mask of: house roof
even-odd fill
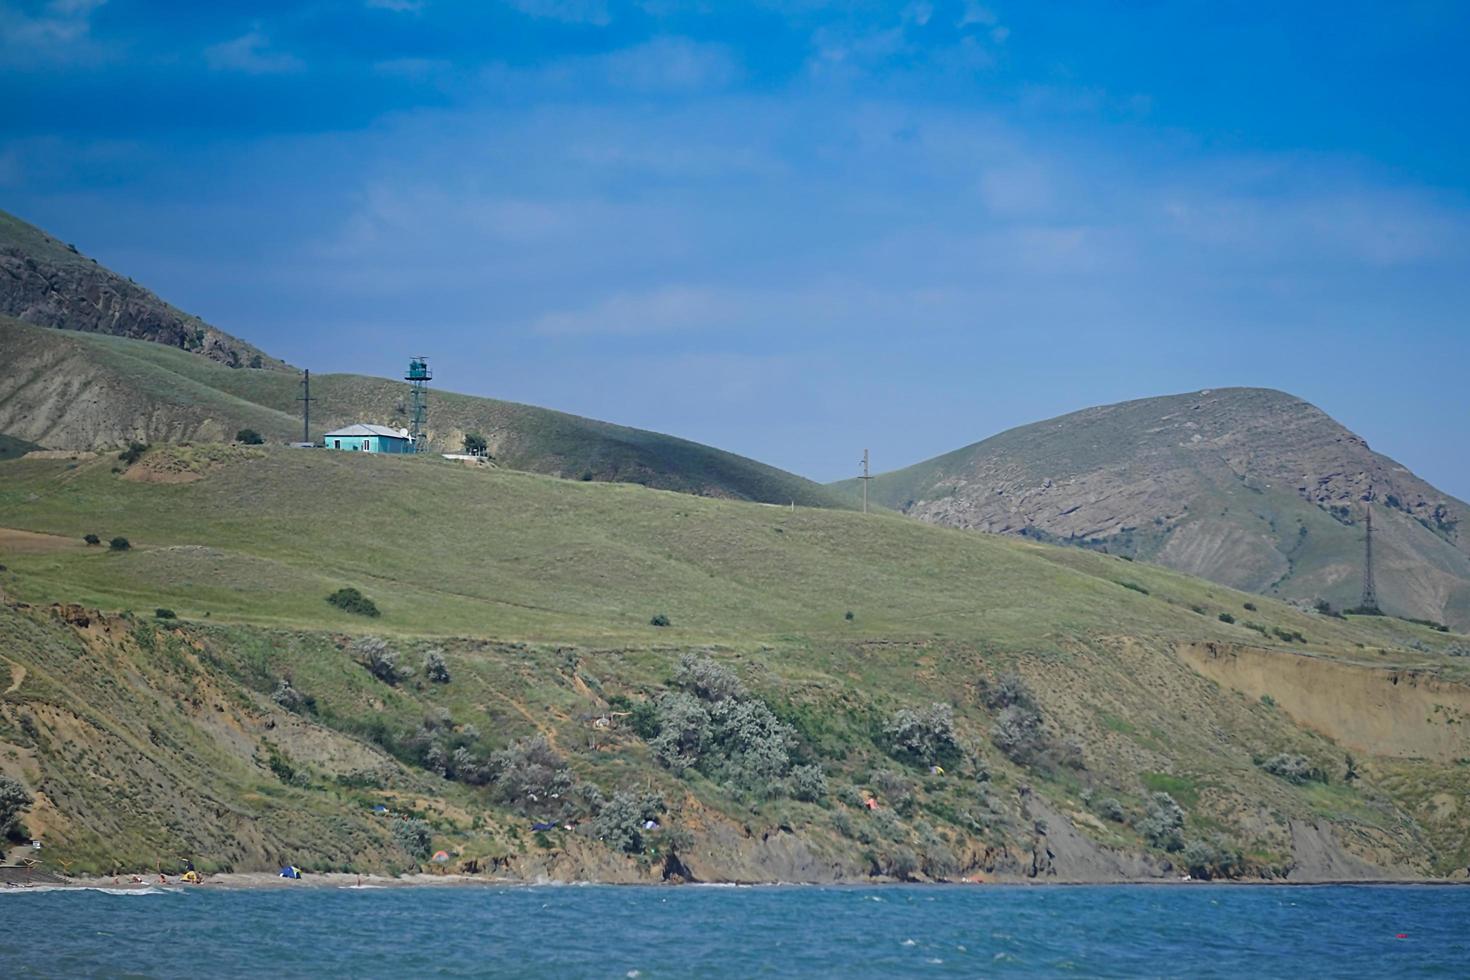
[[[353,437],[372,436],[408,440],[407,430],[397,429],[377,425],[358,423],[326,433],[326,437]]]

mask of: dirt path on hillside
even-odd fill
[[[0,696],[5,696],[13,693],[17,691],[27,675],[27,669],[22,665],[7,657],[0,657],[2,659],[11,666],[14,672],[10,685],[2,692],[0,692]]]

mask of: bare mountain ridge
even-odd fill
[[[115,273],[43,231],[0,210],[0,312],[40,326],[140,339],[192,352],[231,367],[282,368],[286,365],[251,345],[163,301],[152,292]]]
[[[1363,519],[1369,501],[1374,504],[1379,597],[1390,612],[1462,625],[1470,621],[1470,549],[1465,536],[1466,505],[1424,481],[1315,407],[1287,393],[1264,389],[1224,388],[1097,407],[1014,429],[934,459],[876,477],[869,488],[874,500],[935,524],[1069,542],[1158,563],[1240,588],[1306,601],[1324,598],[1339,606],[1355,606],[1361,586]]]

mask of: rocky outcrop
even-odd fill
[[[37,325],[146,340],[195,353],[232,367],[278,368],[284,365],[250,345],[168,304],[150,291],[118,275],[32,226],[0,211],[0,312]]]

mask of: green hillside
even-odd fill
[[[1470,540],[1463,530],[1470,507],[1421,480],[1400,463],[1372,451],[1365,442],[1315,407],[1286,393],[1262,389],[1226,388],[1102,406],[1017,428],[930,460],[874,477],[869,488],[872,500],[928,522],[1076,545],[1157,563],[1247,590],[1307,603],[1324,600],[1339,608],[1354,608],[1360,599],[1364,526],[1370,502],[1374,516],[1379,601],[1387,612],[1470,628]],[[834,485],[852,500],[861,492],[856,480]]]
[[[15,368],[0,383],[0,430],[51,448],[76,449],[125,446],[130,442],[223,441],[248,427],[271,441],[282,443],[301,439],[299,376],[289,372],[235,369],[164,345],[101,335],[63,334],[0,317],[0,351]],[[812,506],[848,506],[842,497],[811,481],[740,456],[678,438],[520,404],[439,391],[431,393],[429,436],[435,451],[460,451],[466,432],[483,434],[498,465],[581,480],[637,483],[696,494]],[[313,374],[313,439],[334,428],[360,421],[406,427],[407,387],[401,382],[355,375]]]
[[[1202,872],[1313,876],[1452,872],[1470,860],[1465,813],[1435,801],[1467,790],[1467,735],[1466,638],[1387,619],[1335,619],[1111,556],[935,527],[893,516],[761,505],[413,459],[270,448],[194,446],[153,449],[130,465],[110,454],[0,462],[0,647],[0,766],[38,796],[26,819],[54,857],[101,869],[189,853],[205,867],[262,867],[291,858],[315,867],[406,867],[415,859],[373,805],[421,818],[458,867],[520,877],[741,880],[988,876],[1110,878],[1162,875],[1193,864]],[[353,614],[325,601],[340,588],[357,588],[380,615]],[[648,793],[662,798],[657,830],[626,836],[646,811]],[[1181,806],[1179,827],[1160,830],[1159,791]],[[1377,704],[1376,715],[1330,710],[1356,700]],[[1380,738],[1373,719],[1391,717],[1394,737]]]

